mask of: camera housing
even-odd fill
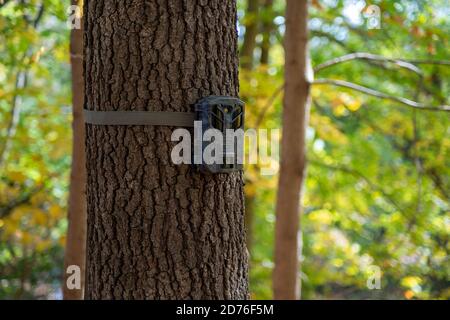
[[[208,96],[198,101],[195,105],[195,109],[196,121],[201,121],[202,133],[212,129],[216,129],[222,133],[223,143],[223,158],[221,163],[206,164],[202,155],[202,163],[196,165],[199,170],[214,173],[227,173],[243,170],[243,164],[238,162],[238,148],[243,148],[243,146],[238,144],[234,139],[231,141],[227,140],[227,129],[231,129],[235,131],[240,129],[244,130],[245,110],[245,106],[244,102],[237,98],[228,96]],[[201,150],[203,156],[206,147],[215,141],[205,141],[201,138]],[[227,146],[227,142],[234,144],[231,152]]]

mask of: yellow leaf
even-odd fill
[[[47,217],[45,213],[41,211],[37,210],[33,215],[33,220],[35,224],[40,225],[45,225],[47,221]]]
[[[62,212],[61,207],[57,205],[52,205],[49,209],[49,213],[52,218],[56,219],[60,217]]]
[[[342,104],[341,104],[337,106],[333,109],[333,113],[337,116],[341,116],[345,115],[347,110],[346,109],[344,105]]]
[[[29,233],[23,232],[21,237],[21,241],[24,245],[28,245],[32,243],[33,242],[33,238],[32,237]]]
[[[36,251],[41,252],[45,251],[46,250],[50,247],[51,243],[50,240],[45,240],[38,242],[36,246]]]
[[[357,100],[353,100],[347,104],[347,108],[351,111],[356,111],[360,108],[362,104],[361,105],[361,101]]]
[[[8,237],[14,234],[18,229],[18,223],[16,222],[11,221],[7,221],[7,223],[5,223],[4,228],[3,227],[5,237]]]
[[[8,177],[15,182],[22,183],[26,180],[26,176],[22,173],[18,171],[12,171],[8,173]]]
[[[61,246],[65,246],[66,242],[66,236],[62,236],[58,241]]]
[[[245,193],[247,196],[248,197],[252,197],[256,195],[257,188],[255,184],[253,183],[249,183],[245,185]]]
[[[310,220],[318,223],[322,225],[327,225],[331,224],[333,220],[333,216],[332,215],[328,210],[323,209],[321,210],[317,210],[310,213],[309,218]]]
[[[420,285],[422,281],[423,280],[419,277],[411,276],[407,277],[406,277],[401,280],[401,283],[404,287],[413,288]]]

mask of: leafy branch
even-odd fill
[[[316,66],[313,73],[317,73],[325,69],[336,65],[342,63],[353,60],[363,60],[374,63],[391,63],[399,67],[415,73],[419,76],[419,92],[423,85],[423,71],[414,64],[450,65],[450,61],[442,60],[432,60],[420,59],[410,60],[390,58],[368,53],[360,52],[356,52],[332,59]],[[351,89],[381,99],[385,99],[400,103],[412,108],[421,110],[450,112],[450,106],[444,105],[431,107],[422,103],[405,98],[393,96],[376,90],[353,83],[342,80],[326,79],[317,79],[311,85],[332,85]],[[269,98],[259,114],[257,121],[257,128],[261,124],[266,114],[278,96],[284,90],[284,84],[275,89],[273,93]]]
[[[406,98],[393,96],[373,89],[369,88],[353,83],[342,80],[328,79],[317,79],[311,84],[316,85],[332,85],[346,88],[360,92],[377,98],[390,100],[396,102],[400,103],[412,108],[416,109],[432,111],[439,111],[450,112],[450,106],[446,105],[436,106],[432,107],[415,101],[410,100]]]
[[[363,60],[380,62],[385,63],[392,63],[398,66],[398,67],[406,69],[422,76],[422,71],[416,66],[412,63],[408,61],[404,60],[389,58],[377,55],[366,53],[356,52],[358,53],[353,53],[342,56],[328,61],[318,65],[313,69],[316,73],[322,70],[341,63],[353,60]],[[439,63],[443,63],[441,60]],[[431,61],[428,62],[431,63]]]
[[[13,200],[4,205],[0,205],[0,219],[2,219],[10,215],[14,209],[22,205],[27,204],[29,203],[32,197],[43,189],[42,186],[38,186],[40,187],[36,187],[28,192]]]

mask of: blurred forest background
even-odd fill
[[[302,254],[301,263],[302,299],[450,299],[449,237],[450,233],[450,118],[448,113],[416,109],[384,96],[379,98],[342,86],[336,80],[351,82],[396,97],[403,97],[431,106],[448,104],[450,73],[449,53],[450,9],[446,0],[402,0],[396,1],[316,0],[310,2],[310,54],[316,78],[334,79],[313,87],[310,126],[308,130],[308,173],[302,221]],[[71,159],[71,74],[69,54],[68,1],[46,0],[0,0],[0,299],[61,299],[68,191]],[[247,104],[247,128],[280,128],[284,61],[283,44],[285,2],[278,0],[238,0],[241,65],[241,97]],[[248,241],[250,256],[250,290],[253,299],[270,299],[272,295],[273,246],[277,176],[261,176],[258,167],[251,166],[246,169],[246,215],[249,228]],[[381,290],[369,290],[366,283],[373,266],[381,268]],[[323,66],[325,62],[358,51],[378,56],[352,55],[353,59]],[[368,5],[376,5],[380,10],[379,30],[367,11]],[[407,60],[408,64],[379,57]]]

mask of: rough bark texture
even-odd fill
[[[69,290],[66,285],[67,275],[64,271],[63,292],[64,299],[74,300],[83,299],[85,272],[86,232],[86,170],[84,145],[85,143],[85,129],[83,115],[84,85],[83,76],[83,33],[82,29],[73,29],[71,32],[70,47],[72,74],[72,87],[73,117],[72,129],[73,133],[72,162],[70,181],[68,219],[68,227],[64,261],[65,271],[69,265],[76,265],[80,267],[81,275],[81,290],[75,289]],[[71,4],[77,4],[78,0],[73,0]]]
[[[241,173],[212,175],[194,172],[189,165],[175,166],[170,160],[172,128],[144,126],[88,126],[86,143],[88,178],[88,242],[86,299],[244,299],[248,297],[247,254],[245,247],[243,181]],[[238,96],[238,72],[236,14],[236,1],[148,0],[91,0],[85,2],[85,64],[86,108],[103,110],[191,111],[191,105],[202,97],[214,94]]]
[[[288,0],[286,10],[285,59],[285,90],[283,106],[283,128],[281,150],[281,161],[276,210],[275,243],[275,265],[273,281],[275,299],[295,299],[299,297],[299,269],[298,265],[299,243],[300,202],[302,190],[302,185],[305,173],[305,137],[307,125],[309,105],[309,90],[311,82],[308,65],[307,42],[308,38],[307,25],[307,0]]]
[[[246,238],[246,246],[250,256],[252,256],[253,234],[255,207],[256,197],[253,195],[247,196],[246,194],[245,199],[245,216]]]
[[[241,58],[241,67],[244,69],[252,69],[253,65],[253,56],[256,44],[256,37],[258,34],[258,24],[259,0],[248,0],[248,5],[246,13],[245,31],[244,38],[240,54]]]

